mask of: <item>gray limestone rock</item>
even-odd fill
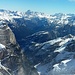
[[[9,25],[4,24],[6,25],[0,25],[0,43],[5,46],[5,48],[1,48],[0,51],[0,75],[38,75],[37,71],[36,70],[33,66],[33,65],[30,64],[26,57],[23,53],[23,52],[20,48],[20,47],[16,41],[15,37],[12,31],[8,26]]]

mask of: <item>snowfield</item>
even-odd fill
[[[0,50],[4,48],[6,47],[2,44],[0,44]]]

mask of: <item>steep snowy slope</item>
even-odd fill
[[[0,49],[6,48],[5,47],[5,46],[1,44],[0,45]]]
[[[26,47],[25,51],[26,49],[26,54],[28,55],[29,59],[35,66],[35,69],[36,67],[40,75],[60,75],[65,74],[63,75],[69,74],[73,75],[75,74],[74,70],[75,70],[74,66],[75,60],[74,56],[75,58],[75,37],[70,34],[71,35],[68,35],[64,37],[62,37],[52,40],[41,43],[37,41],[35,41],[35,38],[31,36],[32,40],[28,39],[27,41],[31,40],[30,41],[25,47]],[[45,31],[44,33],[46,33]],[[42,37],[42,34],[41,35]]]

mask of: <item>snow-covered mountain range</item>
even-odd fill
[[[74,23],[75,24],[74,20],[73,22],[75,15],[75,14],[69,14],[57,13],[53,15],[47,15],[43,13],[39,12],[34,12],[29,10],[25,12],[23,12],[13,11],[0,9],[0,19],[10,21],[13,19],[18,18],[23,18],[27,20],[32,20],[33,19],[34,21],[34,17],[36,19],[40,19],[40,20],[45,18],[45,22],[47,19],[48,22],[53,23],[54,22],[58,24],[68,24],[70,20],[71,21]],[[73,20],[71,20],[71,19],[72,19]]]
[[[75,14],[69,14],[57,13],[53,15],[47,15],[43,13],[39,12],[34,12],[29,10],[25,12],[12,11],[6,10],[1,9],[0,12],[0,18],[1,22],[6,23],[7,23],[10,28],[11,28],[15,35],[17,40],[21,47],[25,52],[25,53],[30,61],[35,67],[36,68],[37,68],[39,74],[42,75],[70,75],[68,74],[73,75],[75,74],[74,70],[75,71],[74,65],[75,61]]]

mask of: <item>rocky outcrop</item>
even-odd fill
[[[9,25],[1,25],[0,28],[0,43],[4,44],[5,45],[9,43],[16,44],[16,40],[13,33],[9,27],[7,26]]]
[[[0,75],[38,75],[38,74],[36,70],[33,66],[33,65],[30,64],[26,57],[23,53],[23,51],[21,51],[20,47],[17,43],[14,35],[10,28],[9,29],[8,25],[4,24],[5,25],[0,25],[0,44],[1,42],[0,47]]]

